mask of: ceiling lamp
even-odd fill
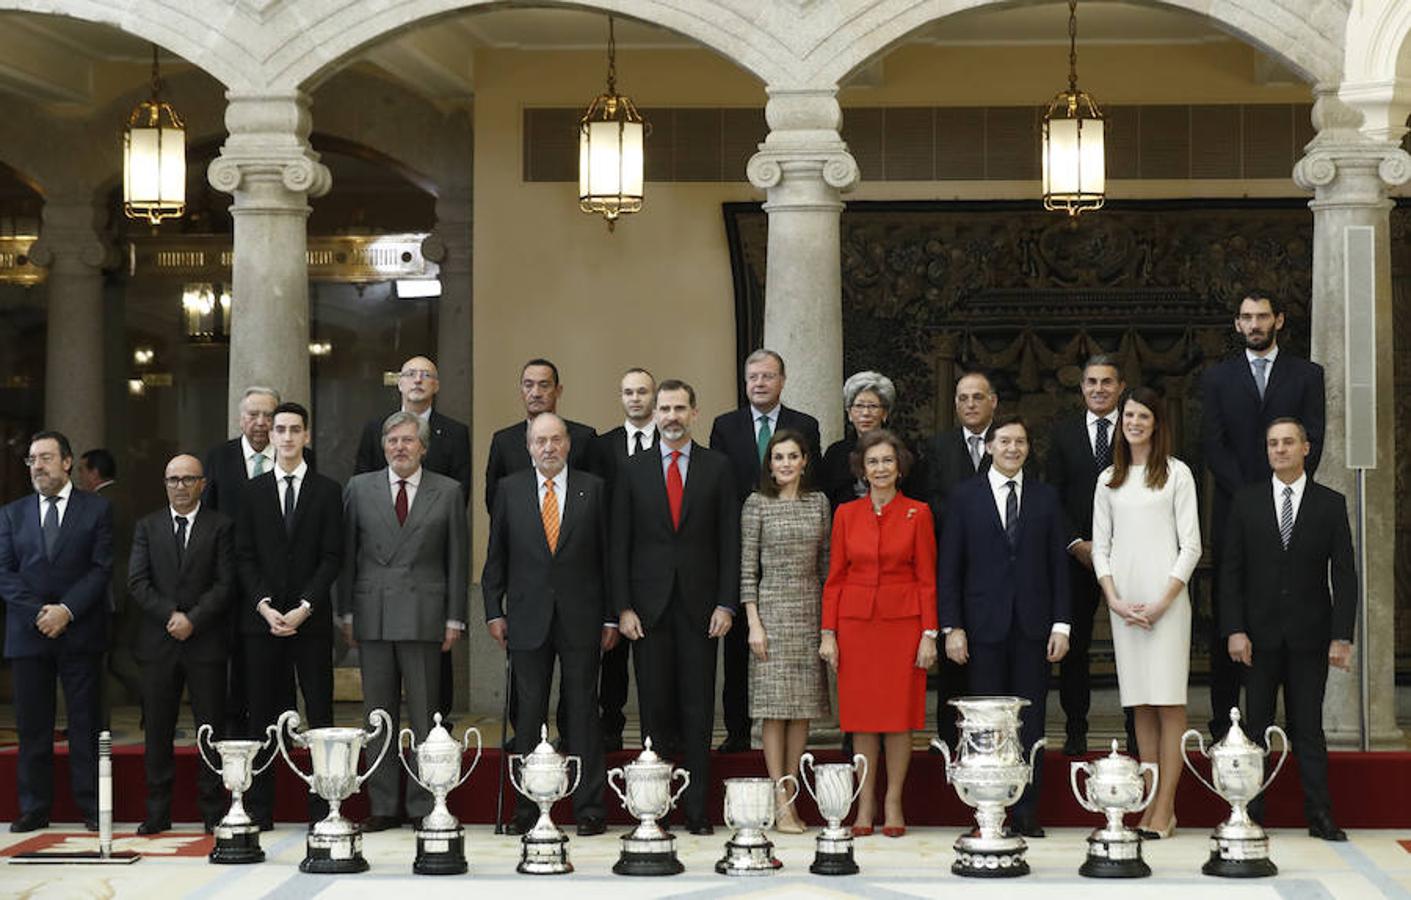
[[[1065,210],[1071,216],[1103,207],[1105,199],[1104,117],[1091,95],[1078,89],[1076,39],[1077,31],[1076,0],[1069,0],[1070,71],[1068,89],[1058,93],[1049,104],[1043,120],[1043,203],[1047,210]]]
[[[184,286],[182,300],[182,309],[187,341],[196,344],[221,344],[229,342],[232,299],[228,287],[219,283],[189,283]]]
[[[162,84],[159,72],[157,46],[153,45],[153,56],[150,99],[140,102],[131,112],[124,134],[123,200],[125,214],[131,219],[145,219],[155,226],[163,219],[180,217],[185,211],[186,170],[184,125],[172,106],[159,98]]]
[[[616,85],[614,20],[609,15],[607,91],[593,99],[579,122],[579,203],[582,212],[603,215],[611,232],[619,215],[640,212],[643,203],[644,161],[643,143],[647,126],[630,98],[617,94]]]

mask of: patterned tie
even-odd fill
[[[284,478],[286,487],[283,505],[283,516],[286,533],[292,533],[296,500],[295,483],[295,476],[287,474]]]
[[[1005,508],[1005,532],[1011,547],[1017,545],[1019,505],[1017,493],[1017,483],[1013,480],[1008,480],[1005,485],[1009,491]]]
[[[644,433],[639,430],[634,435],[633,447],[628,456],[634,455],[644,449]]]
[[[175,516],[176,530],[175,539],[176,543],[178,566],[182,565],[184,558],[184,552],[187,540],[187,533],[188,519],[184,516]]]
[[[545,481],[545,493],[541,508],[541,515],[547,544],[551,554],[556,553],[560,528],[558,500],[555,493],[553,481]]]
[[[263,453],[252,454],[253,466],[253,473],[251,477],[259,476],[264,473],[267,460]]]
[[[1290,543],[1294,520],[1292,500],[1293,490],[1292,486],[1285,486],[1283,490],[1283,498],[1280,515],[1280,532],[1283,548],[1287,550]]]
[[[760,415],[757,420],[759,427],[757,438],[757,453],[760,464],[763,463],[769,442],[772,436],[772,431],[769,418],[768,416]]]
[[[394,508],[399,525],[404,525],[408,515],[409,505],[406,487],[407,483],[405,479],[400,479],[397,483],[399,487],[395,500]]]
[[[670,459],[666,482],[668,500],[673,528],[679,528],[684,490],[684,483],[678,463],[682,452],[673,450],[669,453]]]
[[[1108,430],[1111,424],[1106,418],[1099,418],[1096,422],[1096,431],[1094,455],[1096,464],[1099,471],[1103,471],[1112,464],[1111,447],[1108,434]]]
[[[970,450],[969,450],[973,468],[978,472],[983,454],[981,437],[972,435],[968,439]]]
[[[1259,395],[1261,400],[1264,398],[1267,386],[1269,360],[1266,358],[1258,357],[1251,361],[1255,368],[1255,379]]]
[[[42,498],[50,505],[44,515],[42,526],[42,533],[46,556],[49,560],[53,559],[54,548],[60,532],[60,525],[58,513],[58,503],[60,498],[56,495]]]

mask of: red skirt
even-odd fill
[[[920,730],[925,728],[926,671],[915,666],[915,657],[923,629],[920,616],[905,618],[881,619],[840,619],[838,625],[839,664],[837,678],[840,729],[849,733],[887,733]]]

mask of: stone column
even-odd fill
[[[50,270],[46,282],[47,321],[44,428],[60,430],[69,438],[75,455],[105,445],[103,264],[109,252],[94,226],[98,212],[90,195],[50,196],[43,207],[41,234],[29,253],[34,263]]]
[[[839,194],[854,187],[859,177],[858,166],[840,137],[841,113],[835,89],[803,90],[770,88],[765,114],[771,132],[746,167],[750,183],[767,192],[768,233],[764,343],[786,359],[788,379],[784,402],[818,417],[824,447],[843,435],[841,267],[839,216],[844,206]]]
[[[1312,118],[1318,133],[1293,171],[1295,182],[1313,191],[1314,235],[1311,317],[1312,357],[1324,367],[1327,387],[1327,430],[1317,480],[1346,494],[1356,535],[1356,472],[1347,468],[1345,416],[1346,372],[1344,270],[1344,230],[1351,225],[1375,228],[1375,316],[1377,468],[1366,471],[1366,574],[1367,634],[1358,636],[1357,653],[1366,657],[1370,678],[1370,734],[1375,746],[1400,745],[1395,719],[1394,632],[1395,468],[1391,274],[1390,270],[1388,189],[1411,179],[1411,159],[1394,141],[1369,138],[1358,129],[1363,117],[1338,99],[1333,88],[1318,87]],[[1323,714],[1330,743],[1348,745],[1358,741],[1361,712],[1356,664],[1350,673],[1331,671]]]
[[[232,436],[239,399],[246,385],[258,384],[276,388],[284,398],[306,403],[310,401],[309,316],[306,221],[310,211],[306,200],[326,194],[331,185],[330,173],[307,142],[311,127],[308,97],[300,92],[256,96],[228,91],[225,120],[229,136],[207,172],[211,186],[233,195],[234,246],[228,403]]]

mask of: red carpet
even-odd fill
[[[1337,821],[1346,828],[1411,828],[1411,752],[1334,752],[1330,754],[1329,774]],[[909,824],[920,826],[961,825],[973,822],[970,810],[961,803],[944,779],[940,758],[917,751],[908,776],[906,815]],[[1096,827],[1101,818],[1081,809],[1070,793],[1068,759],[1057,753],[1047,753],[1041,815],[1044,824],[1056,827]],[[451,811],[467,823],[493,823],[499,752],[488,750],[473,775],[449,797]],[[144,816],[144,785],[141,747],[121,746],[114,751],[116,822],[141,821]],[[1273,784],[1266,805],[1266,823],[1272,826],[1298,827],[1304,824],[1296,761],[1290,760]],[[1186,772],[1179,789],[1177,809],[1183,827],[1212,827],[1229,808]],[[173,819],[182,822],[198,822],[195,795],[196,752],[190,747],[178,749]],[[722,777],[766,774],[761,752],[714,757],[711,809],[719,822]],[[307,789],[280,760],[273,766],[278,774],[277,819],[298,822],[304,817]],[[15,789],[17,756],[13,748],[0,749],[0,821],[12,821],[18,813]],[[55,756],[55,805],[51,817],[54,822],[76,821],[79,817],[68,790],[67,755],[61,746]],[[611,822],[626,824],[630,819],[610,790],[604,798]],[[365,794],[358,793],[343,804],[345,814],[358,819],[367,813]],[[822,824],[806,791],[798,803],[806,820]],[[557,822],[572,822],[571,805],[565,801],[554,809]],[[608,767],[624,765],[636,755],[628,751],[609,755]],[[506,812],[513,807],[513,791],[506,782]],[[841,753],[816,752],[821,761],[841,758]],[[296,758],[307,773],[307,755]],[[1208,776],[1208,762],[1200,761],[1201,770]],[[383,765],[396,765],[390,754]]]

